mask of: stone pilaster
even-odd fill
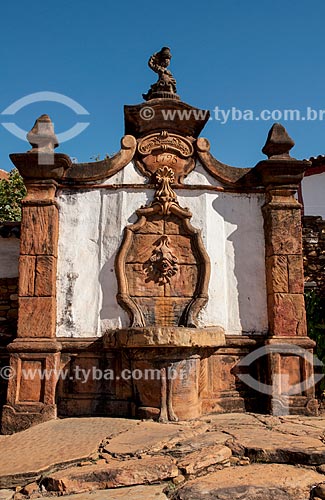
[[[302,248],[301,217],[301,206],[294,197],[295,189],[289,186],[280,187],[271,185],[266,188],[266,202],[263,209],[265,236],[267,297],[268,302],[269,332],[270,336],[307,336],[304,301],[304,282]]]
[[[22,155],[12,155],[12,160],[24,178],[28,194],[23,201],[22,212],[19,271],[18,306],[18,327],[17,338],[7,347],[10,354],[10,379],[8,384],[7,401],[2,413],[2,432],[8,434],[56,417],[55,391],[60,365],[60,344],[55,340],[56,328],[56,279],[58,236],[58,209],[55,198],[57,183],[56,179],[61,177],[62,169],[56,160],[53,150],[57,143],[52,124],[48,116],[44,114],[35,124],[29,136],[33,148],[30,152]]]
[[[313,382],[313,368],[310,362],[314,342],[307,337],[306,317],[304,299],[304,284],[302,242],[301,206],[295,196],[297,189],[309,162],[296,160],[288,154],[294,144],[281,125],[276,124],[271,129],[263,151],[270,158],[259,163],[256,168],[266,189],[266,198],[263,208],[265,239],[266,276],[269,332],[269,338],[266,343],[273,352],[269,352],[269,383],[272,387],[272,408],[274,412],[314,413],[316,409]],[[291,389],[295,385],[301,388],[301,393]],[[310,380],[306,387],[302,385],[306,380]]]
[[[58,209],[55,202],[56,182],[52,179],[32,181],[25,180],[27,188],[27,195],[23,202],[22,213],[19,273],[18,326],[17,339],[9,345],[11,374],[8,387],[7,403],[3,409],[2,428],[3,433],[10,433],[56,417],[55,390],[60,360],[60,344],[55,341],[56,317],[56,277],[58,234]]]

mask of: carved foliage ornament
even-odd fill
[[[172,277],[177,273],[178,267],[177,263],[178,261],[177,257],[173,255],[169,247],[169,240],[168,236],[164,235],[160,239],[157,244],[157,248],[153,251],[147,270],[147,274],[153,277],[156,282],[160,284],[164,284],[169,283]]]
[[[177,196],[171,187],[171,185],[174,181],[174,173],[172,169],[166,166],[159,169],[156,174],[156,179],[159,186],[156,191],[154,200],[151,206],[159,205],[161,208],[160,212],[165,215],[170,214],[170,209],[172,205],[178,205]]]

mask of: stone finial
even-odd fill
[[[171,72],[167,69],[169,65],[172,56],[169,47],[164,47],[158,52],[153,54],[150,58],[148,62],[149,67],[156,73],[158,74],[158,80],[155,84],[151,85],[151,87],[147,94],[143,94],[143,98],[147,101],[152,99],[161,98],[167,98],[179,100],[179,96],[177,94],[176,85],[176,81]]]
[[[295,144],[288,134],[285,128],[279,123],[275,123],[271,128],[268,134],[266,142],[262,150],[262,152],[270,158],[275,157],[290,157],[289,153],[292,148]]]
[[[33,148],[28,152],[48,153],[52,153],[59,144],[56,136],[54,132],[54,126],[50,118],[47,114],[43,114],[36,120],[34,125],[30,132],[27,135],[27,139]]]

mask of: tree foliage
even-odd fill
[[[26,189],[22,178],[19,173],[18,169],[14,169],[10,172],[8,180],[4,179],[0,181],[0,222],[13,221],[11,222],[21,221],[21,202],[23,198],[26,194]]]
[[[316,342],[315,354],[322,363],[322,371],[325,375],[325,297],[321,295],[314,290],[305,293],[305,298],[308,334],[310,338]],[[325,395],[325,381],[324,377],[320,384],[318,384],[316,388],[317,396],[323,399]]]

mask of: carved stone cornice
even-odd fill
[[[209,119],[210,115],[209,111],[196,108],[184,102],[171,99],[165,99],[161,98],[151,100],[148,102],[137,105],[132,105],[124,106],[125,126],[125,133],[130,134],[137,138],[143,137],[156,132],[159,133],[163,130],[186,137],[197,138]]]
[[[60,180],[64,177],[64,173],[71,167],[72,163],[69,156],[61,153],[55,153],[51,154],[47,153],[27,152],[29,153],[16,153],[10,154],[10,159],[14,165],[19,171],[24,180],[34,180],[47,179]]]
[[[306,160],[298,160],[290,157],[288,158],[273,158],[259,162],[255,168],[256,173],[258,174],[264,186],[269,187],[292,186],[296,189],[303,178],[305,170],[312,164]]]
[[[259,180],[256,175],[254,169],[250,168],[240,168],[231,166],[223,163],[216,159],[210,152],[210,144],[208,139],[202,137],[197,139],[195,146],[197,155],[202,165],[211,176],[227,186],[241,187],[255,187],[260,185]]]
[[[121,149],[117,154],[110,158],[98,162],[78,163],[73,163],[71,159],[68,155],[57,153],[32,152],[15,154],[10,155],[11,160],[22,176],[26,181],[31,180],[37,180],[52,179],[64,184],[81,183],[85,183],[93,181],[104,180],[114,175],[126,166],[132,160],[135,153],[137,144],[134,137],[128,135],[121,138]]]
[[[263,152],[269,156],[269,159],[260,161],[254,168],[239,168],[224,164],[216,159],[210,152],[210,145],[208,140],[204,138],[198,138],[195,144],[196,153],[200,161],[207,172],[223,184],[230,187],[239,188],[245,188],[264,187],[268,189],[271,186],[294,186],[296,190],[303,177],[305,170],[312,164],[305,160],[301,161],[291,157],[289,153],[294,144],[282,125],[276,124],[270,130]]]
[[[106,179],[114,175],[124,168],[133,158],[135,153],[137,144],[135,138],[131,135],[125,135],[121,140],[121,149],[117,154],[110,158],[101,161],[95,162],[81,163],[71,164],[70,168],[66,171],[62,182],[86,182]]]
[[[131,349],[140,348],[160,348],[164,347],[170,349],[177,347],[196,348],[201,348],[225,346],[226,343],[225,332],[223,328],[219,326],[193,329],[194,328],[163,327],[155,326],[153,327],[120,329],[107,332],[103,337],[103,344],[105,348],[127,348]]]

